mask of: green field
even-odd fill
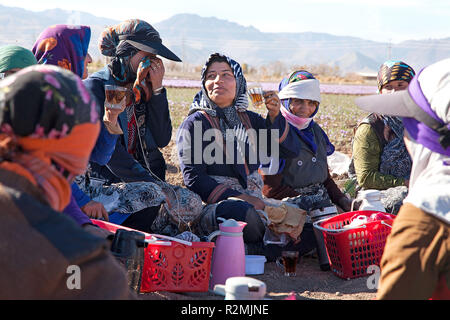
[[[319,111],[315,117],[315,121],[321,125],[338,151],[343,152],[347,154],[351,154],[351,141],[353,134],[353,130],[357,124],[368,113],[361,111],[354,103],[355,95],[348,95],[322,94],[322,102],[320,106]],[[168,98],[170,111],[173,127],[177,129],[187,114],[193,98],[200,89],[174,88],[168,88]],[[265,116],[266,112],[264,108],[255,108],[250,104],[249,110],[257,112]]]

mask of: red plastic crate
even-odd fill
[[[153,243],[149,243],[145,250],[144,268],[141,283],[141,292],[165,291],[176,292],[203,292],[208,291],[209,286],[212,253],[214,246],[214,242],[193,242],[189,245],[165,238],[159,238],[163,236],[144,233],[147,240],[159,239]],[[100,227],[115,233],[118,228],[142,232],[100,220],[91,219],[94,223]]]
[[[378,211],[355,211],[345,213],[326,219],[317,222],[313,225],[319,228],[323,234],[331,269],[335,275],[341,278],[350,279],[368,275],[367,270],[369,266],[374,265],[379,266],[387,237],[391,231],[391,226],[396,216],[388,213],[383,213],[392,219],[388,219],[370,222],[357,228],[343,229],[352,222],[352,217],[360,215],[369,216],[374,213],[378,213]]]

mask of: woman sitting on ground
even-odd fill
[[[412,164],[411,158],[406,149],[403,139],[404,126],[400,117],[371,113],[357,127],[353,141],[352,161],[349,172],[350,176],[356,176],[357,185],[356,190],[363,189],[387,190],[382,192],[382,202],[387,212],[397,213],[403,200],[406,196]],[[406,90],[415,73],[412,67],[401,61],[387,61],[380,68],[377,76],[379,94],[387,94],[398,91]]]
[[[293,203],[303,210],[307,211],[308,215],[312,215],[314,210],[326,208],[331,208],[331,213],[336,212],[340,213],[350,211],[352,201],[343,194],[331,177],[327,161],[327,156],[331,155],[335,149],[325,132],[313,119],[318,111],[321,100],[319,82],[311,73],[302,70],[293,72],[279,83],[279,95],[282,104],[281,113],[289,123],[290,129],[294,134],[296,140],[300,145],[298,157],[289,159],[283,158],[279,159],[278,171],[267,172],[263,177],[264,184],[263,195],[269,198],[280,199],[288,198],[287,201]],[[275,247],[271,250],[277,252],[284,250],[297,250],[308,240],[303,238],[300,244],[294,242],[282,247]],[[312,223],[308,218],[303,231],[313,233]],[[324,261],[320,261],[322,270],[329,270],[329,264]],[[311,246],[316,248],[316,241],[312,240]]]
[[[89,156],[94,146],[100,129],[97,104],[94,97],[87,92],[80,79],[71,72],[54,66],[30,66],[0,81],[0,205],[2,212],[0,216],[0,270],[0,299],[125,299],[131,297],[125,273],[106,245],[105,240],[90,234],[84,230],[71,219],[60,213],[70,201],[71,190],[69,180],[85,171]],[[81,270],[79,288],[73,289],[70,279],[74,269],[68,267],[77,267]]]
[[[83,79],[88,78],[88,64],[93,62],[88,50],[91,34],[91,30],[89,26],[67,25],[55,25],[45,29],[39,36],[34,45],[32,50],[39,64],[55,65],[71,71]],[[125,106],[121,109],[112,109],[105,106],[103,120],[101,124],[101,131],[90,157],[90,161],[103,165],[109,161],[114,150],[118,135],[117,129],[118,127],[117,119],[119,114],[124,110]],[[64,209],[64,213],[70,215],[81,225],[92,223],[89,218],[93,218],[109,220],[108,213],[102,203],[92,200],[80,189],[76,183],[72,183],[72,198],[68,207]]]
[[[298,157],[290,159],[280,159],[279,171],[271,175],[264,175],[264,195],[269,198],[282,199],[288,197],[301,197],[301,208],[308,211],[334,205],[338,206],[340,212],[350,211],[351,200],[342,193],[331,177],[327,161],[327,156],[331,155],[335,149],[325,132],[312,118],[317,114],[321,99],[320,94],[319,81],[310,73],[306,71],[295,71],[286,78],[282,80],[279,86],[279,95],[282,105],[282,114],[288,121],[301,147]]]
[[[247,226],[243,230],[244,243],[261,245],[265,231],[265,226],[257,210],[264,210],[265,206],[261,190],[263,185],[258,169],[264,156],[269,156],[277,151],[275,147],[279,148],[280,155],[284,157],[296,156],[300,146],[295,140],[287,122],[280,113],[280,102],[274,91],[264,96],[268,114],[266,119],[256,113],[248,111],[247,85],[240,65],[229,57],[216,53],[210,56],[202,70],[201,78],[202,88],[195,97],[188,115],[179,128],[177,139],[178,152],[185,185],[191,190],[200,195],[206,205],[196,227],[197,235],[207,235],[218,228],[221,218],[247,222]],[[256,135],[260,141],[256,142]],[[210,142],[214,136],[214,143]]]
[[[159,56],[175,61],[181,61],[174,53],[164,46],[158,32],[147,22],[136,19],[130,19],[104,30],[99,41],[100,53],[110,58],[109,64],[99,71],[89,76],[84,82],[87,88],[91,90],[100,105],[104,105],[106,100],[105,85],[115,85],[127,88],[126,103],[126,110],[119,115],[118,120],[122,134],[118,140],[111,158],[104,167],[91,162],[90,181],[100,182],[95,185],[87,180],[78,182],[90,196],[105,204],[109,211],[114,210],[120,213],[114,216],[115,223],[143,231],[161,233],[173,236],[178,233],[180,228],[189,228],[189,222],[199,214],[201,209],[201,201],[199,197],[185,188],[170,185],[165,182],[166,165],[160,149],[166,146],[171,140],[172,128],[166,90],[162,85],[165,70],[163,62]]]

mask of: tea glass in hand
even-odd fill
[[[284,268],[284,275],[289,277],[293,277],[296,276],[296,267],[299,255],[299,251],[282,251],[281,257],[279,257],[276,261],[277,265],[282,268]]]
[[[264,98],[263,96],[264,92],[261,86],[259,85],[254,85],[248,88],[248,94],[252,103],[255,107],[259,107],[263,106],[264,102]]]
[[[106,108],[115,109],[124,109],[126,101],[126,94],[128,90],[126,87],[116,86],[118,85],[105,85],[105,97],[106,95],[105,106]]]

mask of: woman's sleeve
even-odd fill
[[[261,115],[255,113],[251,113],[252,123],[255,129],[267,129],[268,138],[267,141],[267,147],[268,153],[271,157],[278,156],[276,157],[286,159],[298,156],[301,145],[299,140],[295,133],[295,131],[291,129],[289,124],[280,112],[272,124],[268,115],[265,120]],[[275,150],[271,150],[274,145],[279,146],[278,151],[279,154],[274,154]]]
[[[324,185],[330,198],[332,202],[339,205],[339,202],[341,198],[346,197],[345,195],[339,188],[331,176],[329,171],[328,170],[328,175],[326,181],[325,179]]]
[[[109,161],[115,149],[116,143],[118,138],[118,134],[112,134],[108,131],[103,122],[101,122],[101,129],[95,145],[91,153],[90,157],[90,161],[96,162],[100,165],[106,165]]]
[[[391,175],[386,175],[379,172],[380,160],[382,151],[376,134],[370,126],[369,124],[361,124],[356,131],[353,144],[353,154],[355,171],[357,178],[358,184],[365,189],[373,189],[384,190],[393,187],[404,185],[405,179],[401,178],[397,178]]]
[[[77,204],[80,208],[87,204],[87,203],[91,201],[90,197],[83,192],[78,186],[77,184],[73,182],[71,185],[72,195],[76,201]]]
[[[265,197],[270,198],[281,200],[287,197],[295,197],[299,195],[299,193],[289,186],[283,184],[282,180],[283,176],[282,172],[274,175],[262,175],[262,177],[264,184],[262,192]]]
[[[78,225],[82,226],[86,224],[93,224],[89,217],[82,211],[81,210],[76,201],[73,195],[72,195],[69,203],[65,209],[64,207],[63,213],[66,215],[71,217]]]
[[[194,118],[191,117],[184,121],[181,125],[178,131],[176,140],[180,165],[183,175],[184,182],[187,188],[199,195],[206,204],[215,203],[233,196],[241,195],[241,193],[232,189],[225,185],[217,182],[207,174],[207,166],[203,159],[203,151],[205,147],[202,137],[206,123],[197,119],[198,123],[202,123],[202,130],[199,139],[194,134]]]
[[[152,96],[149,102],[147,102],[147,107],[146,126],[150,129],[155,142],[160,149],[168,145],[171,139],[172,135],[172,126],[169,109],[167,97],[167,92],[164,87],[160,94]]]

